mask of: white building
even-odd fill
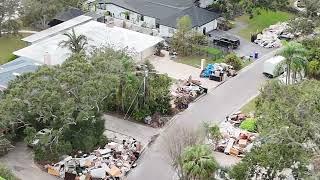
[[[127,49],[129,53],[136,61],[140,61],[154,54],[156,45],[164,40],[162,38],[148,35],[118,27],[107,27],[106,24],[91,20],[92,21],[87,21],[76,26],[72,26],[76,34],[80,34],[85,35],[88,39],[88,45],[86,51],[88,53],[95,48],[104,47],[108,46],[118,50]],[[53,65],[62,64],[71,54],[70,49],[59,46],[59,43],[68,38],[62,33],[71,31],[70,26],[65,26],[65,29],[62,28],[63,25],[74,24],[69,22],[75,20],[73,19],[57,25],[59,30],[57,30],[56,26],[40,32],[25,38],[23,40],[33,43],[29,46],[14,52],[15,56],[24,57],[43,64]],[[85,15],[81,18],[87,19]]]
[[[197,29],[201,32],[208,32],[213,30],[217,28],[217,20],[216,20],[219,16],[219,14],[195,6],[194,0],[89,0],[88,3],[89,9],[98,13],[102,13],[107,16],[111,16],[115,18],[129,21],[140,26],[158,30],[161,36],[166,37],[170,37],[173,33],[176,28],[177,19],[183,16],[188,15],[192,20],[193,28]]]
[[[160,35],[164,37],[170,37],[173,35],[177,28],[177,20],[181,17],[186,15],[189,16],[192,22],[192,28],[196,30],[201,33],[206,34],[211,31],[217,29],[217,19],[219,15],[213,12],[208,11],[204,9],[193,6],[191,7],[186,9],[180,12],[166,18],[161,21],[160,28]]]

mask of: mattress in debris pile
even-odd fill
[[[82,154],[81,152],[73,157],[69,156],[65,157],[62,161],[52,165],[46,165],[49,174],[62,178],[70,180],[78,179],[80,180],[93,179],[97,179],[110,180],[115,178],[122,179],[132,168],[136,167],[136,161],[139,157],[142,150],[142,146],[141,143],[130,137],[131,138],[124,139],[120,142],[110,142],[103,148],[98,149],[93,152],[89,154]]]

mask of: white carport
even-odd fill
[[[74,28],[76,34],[81,34],[85,35],[88,39],[88,44],[86,52],[90,52],[94,47],[102,47],[109,46],[117,50],[123,49],[127,49],[129,53],[136,61],[140,61],[153,54],[155,49],[155,47],[158,43],[163,41],[163,38],[148,35],[118,27],[107,27],[106,24],[98,22],[92,20],[88,22],[75,27]],[[42,63],[52,65],[61,64],[72,54],[67,48],[63,48],[59,46],[60,42],[68,39],[62,33],[51,37],[50,37],[19,50],[12,53],[17,56],[30,58],[31,59]]]

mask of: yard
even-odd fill
[[[254,17],[250,19],[248,15],[244,15],[237,18],[236,20],[244,23],[248,26],[240,31],[239,30],[239,35],[246,39],[250,40],[251,34],[253,34],[259,32],[268,27],[279,22],[283,22],[288,20],[295,16],[294,15],[288,12],[278,11],[273,11],[261,9],[260,10],[255,12]]]
[[[11,60],[15,56],[11,53],[26,46],[25,42],[24,42],[20,39],[22,38],[28,35],[29,34],[23,34],[19,36],[6,36],[0,37],[0,65],[5,63]]]
[[[250,112],[255,112],[256,108],[255,106],[257,105],[255,104],[256,102],[257,97],[254,98],[245,105],[240,109],[242,113],[247,114],[252,113]]]
[[[207,55],[197,56],[193,56],[179,57],[177,60],[177,62],[192,66],[198,68],[200,68],[201,63],[201,59],[206,59],[206,64],[210,64],[223,62],[223,52],[218,49],[210,47],[206,47]]]

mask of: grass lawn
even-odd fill
[[[177,62],[185,64],[198,68],[200,68],[201,63],[201,59],[206,59],[206,64],[210,64],[223,62],[223,54],[221,50],[215,48],[209,47],[204,47],[204,50],[207,51],[207,55],[199,56],[193,56],[179,57],[177,60]]]
[[[20,36],[4,36],[0,37],[0,64],[3,64],[7,62],[14,56],[12,53],[13,52],[26,46],[26,43],[20,40],[24,37],[29,35],[27,34],[23,34]]]
[[[217,59],[208,58],[207,56],[188,56],[186,57],[179,57],[177,60],[177,62],[188,65],[198,68],[200,68],[201,64],[201,59],[206,59],[206,64],[211,64],[223,62],[223,58]]]
[[[254,17],[250,19],[248,15],[243,15],[236,19],[236,20],[241,21],[248,24],[248,27],[247,27],[239,32],[239,35],[249,40],[250,40],[250,35],[254,33],[260,32],[271,25],[275,24],[279,22],[283,22],[288,20],[295,16],[294,15],[288,12],[278,11],[269,11],[261,9],[260,11],[259,9],[260,14],[256,13],[259,11],[256,11]]]
[[[245,114],[249,114],[251,112],[255,112],[255,104],[256,98],[253,99],[241,108],[240,111],[244,113]]]

